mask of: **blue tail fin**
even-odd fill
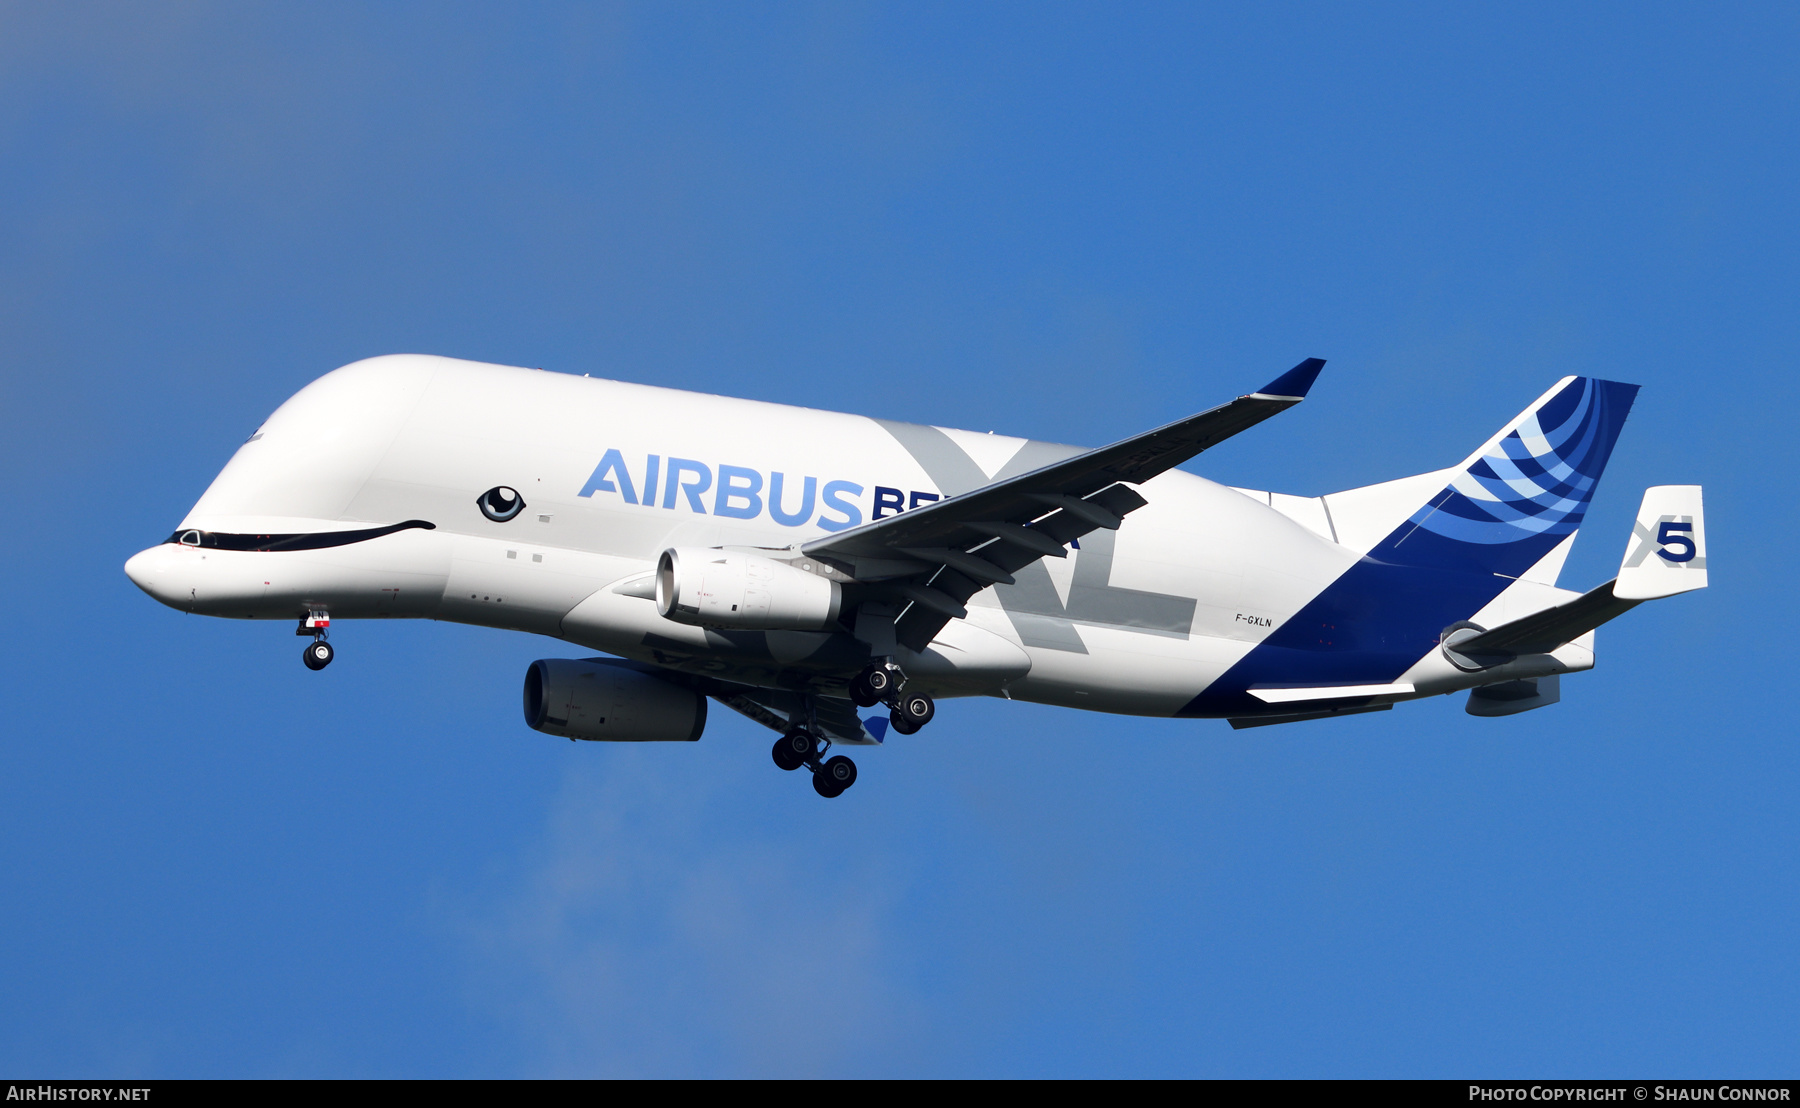
[[[1637,386],[1588,378],[1566,377],[1457,468],[1326,497],[1334,512],[1347,507],[1367,535],[1392,528],[1361,558],[1178,713],[1248,717],[1275,711],[1246,690],[1341,685],[1377,685],[1394,681],[1437,644],[1440,633],[1454,621],[1471,618],[1577,530],[1637,392]],[[1387,522],[1398,518],[1433,484],[1439,489],[1397,526]]]
[[[1460,466],[1445,486],[1367,554],[1380,562],[1520,576],[1578,528],[1637,393],[1639,386],[1584,377],[1563,379]]]

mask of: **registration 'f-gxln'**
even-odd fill
[[[549,635],[610,657],[535,660],[526,671],[523,701],[529,726],[570,740],[697,740],[713,699],[775,730],[774,761],[834,797],[856,781],[856,765],[832,746],[874,745],[928,725],[940,699],[984,695],[1136,715],[1222,718],[1247,727],[1385,710],[1400,701],[1467,690],[1470,714],[1500,717],[1556,703],[1561,675],[1592,668],[1595,628],[1641,602],[1706,586],[1706,544],[1699,487],[1672,484],[1647,490],[1617,578],[1581,594],[1555,585],[1638,387],[1580,376],[1562,379],[1463,461],[1446,469],[1312,498],[1226,487],[1173,467],[1305,399],[1324,362],[1310,358],[1249,395],[1097,450],[430,356],[399,355],[361,361],[326,375],[291,398],[243,445],[169,539],[131,558],[125,572],[151,596],[182,612],[297,623],[308,668],[330,664],[332,620],[425,617]]]

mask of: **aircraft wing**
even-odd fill
[[[950,619],[967,616],[966,601],[986,586],[1013,581],[1012,573],[1045,556],[1066,557],[1066,544],[1098,528],[1118,529],[1124,515],[1147,503],[1130,485],[1142,483],[1303,400],[1325,363],[1310,357],[1256,392],[1176,422],[978,489],[807,543],[802,554],[835,566],[857,581],[870,584],[869,597],[899,613],[893,626],[897,641],[916,651],[924,648]]]

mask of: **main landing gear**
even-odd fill
[[[852,700],[861,707],[871,707],[883,702],[890,707],[890,724],[895,731],[904,735],[914,734],[931,721],[935,714],[935,704],[930,696],[922,692],[904,692],[905,674],[891,659],[882,659],[872,663],[851,680],[849,689]]]
[[[839,796],[857,780],[857,767],[851,759],[842,755],[826,757],[831,741],[822,738],[811,693],[805,693],[799,711],[789,711],[786,728],[770,750],[773,762],[785,772],[809,768],[814,790],[827,799]],[[899,734],[914,734],[934,717],[935,707],[932,697],[922,691],[907,691],[904,672],[889,658],[881,658],[861,671],[849,683],[850,696],[859,707],[867,708],[882,703],[888,704],[890,725]],[[779,721],[764,718],[778,727]]]
[[[314,610],[300,620],[295,634],[302,636],[311,635],[315,640],[306,646],[303,652],[303,662],[309,670],[318,671],[329,665],[334,657],[334,650],[327,641],[330,614],[323,610]]]
[[[784,733],[775,743],[772,752],[773,759],[778,767],[786,771],[794,771],[804,766],[811,767],[814,790],[823,797],[832,798],[840,795],[855,783],[857,776],[856,766],[850,758],[841,755],[819,760],[829,744],[823,744],[807,730],[797,728]]]

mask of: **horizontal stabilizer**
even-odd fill
[[[1449,629],[1443,639],[1444,651],[1458,667],[1474,672],[1521,654],[1548,653],[1646,601],[1706,587],[1705,540],[1700,486],[1655,486],[1645,492],[1619,576],[1573,600],[1484,631],[1470,625]]]
[[[1640,601],[1618,599],[1614,593],[1615,582],[1608,582],[1571,601],[1533,614],[1472,636],[1460,637],[1455,633],[1445,639],[1447,648],[1460,655],[1477,659],[1498,655],[1500,660],[1513,655],[1549,652],[1635,607]]]

